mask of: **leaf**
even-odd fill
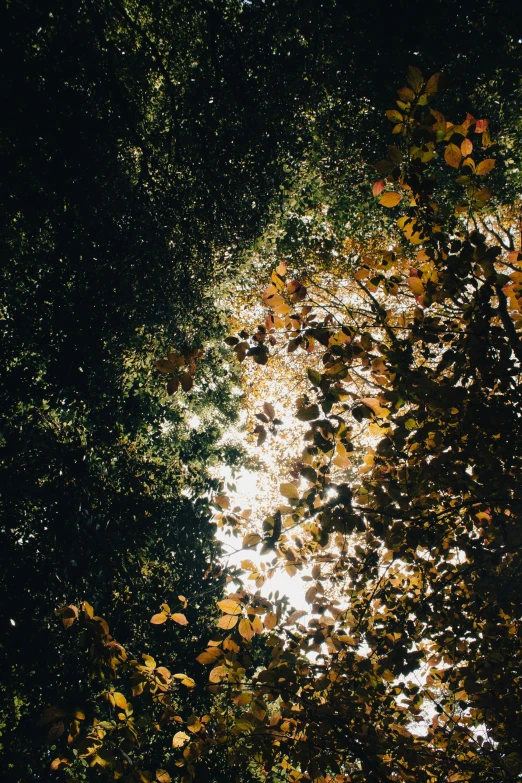
[[[263,624],[267,630],[272,630],[276,626],[277,622],[277,618],[276,614],[272,612],[268,612],[264,618]]]
[[[183,747],[190,739],[189,735],[182,731],[180,731],[173,735],[172,747],[177,748]]]
[[[171,783],[171,777],[167,771],[162,769],[158,769],[157,771],[156,769],[156,780],[160,783]]]
[[[213,683],[218,683],[227,677],[227,669],[223,666],[218,666],[210,671],[209,676],[209,681]]]
[[[239,624],[238,630],[242,637],[249,641],[255,636],[254,631],[251,622],[247,619],[243,618]]]
[[[188,621],[184,614],[180,613],[175,613],[171,615],[170,619],[178,624],[184,626],[188,625]]]
[[[311,383],[316,386],[319,386],[322,381],[323,377],[321,373],[313,369],[309,368],[307,372],[308,377]]]
[[[146,667],[152,670],[155,669],[156,665],[155,659],[150,656],[146,654],[142,654],[142,658],[144,659],[144,663]]]
[[[79,613],[78,609],[74,605],[70,605],[65,607],[60,608],[58,611],[60,613],[63,625],[66,629],[72,626],[78,617]]]
[[[118,692],[113,692],[111,695],[115,705],[124,711],[127,706],[127,701],[123,694],[122,694]]]
[[[388,119],[393,122],[398,123],[402,122],[403,120],[403,115],[398,111],[394,109],[390,110],[387,110],[385,114]]]
[[[276,269],[276,273],[281,277],[282,277],[286,274],[287,270],[287,265],[285,262],[281,262],[277,267]]]
[[[384,418],[390,415],[390,411],[382,406],[380,400],[377,398],[361,398],[360,402],[361,402],[371,409],[379,418]]]
[[[231,615],[237,615],[241,613],[242,609],[242,605],[238,601],[231,599],[224,599],[217,602],[217,606],[225,613]]]
[[[61,758],[56,758],[52,761],[50,765],[50,769],[54,771],[62,769],[64,767],[70,766],[71,762],[67,758],[63,757]]]
[[[423,76],[421,72],[417,67],[409,65],[407,69],[407,81],[411,88],[417,93],[419,92],[421,87],[423,83]]]
[[[307,422],[316,419],[320,416],[320,411],[318,405],[315,404],[310,406],[304,406],[299,409],[296,415],[296,418],[301,421]]]
[[[285,497],[291,499],[299,499],[299,493],[295,485],[289,482],[284,482],[280,484],[279,489],[280,493]]]
[[[486,131],[489,125],[489,120],[485,119],[487,120],[477,120],[475,128],[475,133],[482,133]]]
[[[392,208],[398,205],[402,198],[400,194],[396,192],[392,191],[388,191],[381,196],[379,203],[383,206],[388,208]]]
[[[179,379],[175,378],[173,378],[168,380],[167,387],[167,393],[170,395],[174,394],[178,389],[180,384],[179,383]]]
[[[385,184],[386,184],[384,180],[377,180],[373,185],[372,189],[372,193],[374,197],[378,197],[382,192],[385,188]]]
[[[242,548],[250,548],[255,546],[261,541],[261,537],[255,533],[248,533],[243,539],[242,544]]]
[[[170,614],[170,608],[168,604],[164,603],[162,605],[161,603],[161,608],[165,613]]]
[[[191,688],[195,687],[195,681],[191,678],[186,675],[186,674],[179,673],[173,675],[173,678],[180,680],[182,684],[186,687]]]
[[[460,146],[461,152],[464,157],[471,155],[473,149],[473,145],[471,141],[467,138],[465,139],[464,139]]]
[[[237,623],[239,618],[237,616],[227,615],[223,615],[217,622],[217,626],[225,630],[231,630]]]
[[[189,372],[184,372],[181,378],[181,385],[182,389],[186,392],[190,391],[193,386],[194,381],[192,377]]]
[[[425,92],[429,95],[437,93],[439,86],[439,82],[441,75],[440,73],[434,73],[428,80],[425,87]]]
[[[496,162],[495,159],[485,159],[478,164],[476,168],[476,175],[484,175],[490,173],[495,166]]]
[[[230,506],[230,499],[226,496],[217,496],[214,500],[214,502],[222,508],[227,510]]]
[[[165,359],[162,359],[155,361],[155,365],[158,370],[163,373],[168,374],[174,372],[176,368],[174,364]]]
[[[398,94],[400,99],[405,102],[410,103],[415,99],[415,93],[409,87],[404,87],[397,90],[397,94]]]
[[[270,403],[267,402],[263,403],[263,408],[264,412],[268,417],[272,421],[275,417],[275,411],[274,406]]]
[[[182,355],[175,351],[171,351],[167,353],[167,358],[170,363],[176,367],[185,366],[185,360]]]
[[[456,144],[450,143],[446,148],[444,154],[444,158],[447,164],[454,168],[458,168],[462,159],[462,154],[460,149]]]
[[[153,624],[161,624],[165,623],[168,618],[167,614],[163,612],[156,614],[151,618],[150,622]]]
[[[210,664],[215,662],[218,658],[222,656],[222,651],[217,647],[209,647],[203,652],[198,655],[196,659],[199,663],[204,664]]]
[[[419,296],[423,295],[424,291],[424,287],[422,281],[419,277],[412,276],[407,279],[408,286],[409,286],[415,296]]]

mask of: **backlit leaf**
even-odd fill
[[[183,747],[190,739],[189,735],[182,731],[180,731],[173,735],[172,747],[177,748]]]
[[[188,621],[183,613],[175,613],[171,615],[170,619],[179,624],[184,626],[188,625]]]
[[[280,484],[279,489],[280,493],[285,497],[291,499],[296,499],[300,496],[298,490],[295,485],[289,482],[284,482]]]
[[[492,171],[496,163],[495,159],[485,159],[478,164],[476,168],[476,175],[483,175],[487,174]]]
[[[458,168],[460,164],[462,159],[462,155],[461,151],[459,147],[452,143],[446,147],[444,154],[444,158],[447,164],[454,168]]]
[[[210,664],[215,662],[218,658],[222,656],[222,652],[219,648],[215,647],[211,647],[206,650],[198,655],[196,659],[199,663],[204,664]]]
[[[227,677],[227,669],[223,666],[218,666],[210,671],[209,676],[209,681],[213,683],[218,683]]]
[[[253,630],[251,622],[247,619],[244,618],[240,621],[238,630],[242,637],[249,641],[253,638],[254,634],[254,630]]]
[[[237,624],[238,620],[238,616],[228,615],[223,615],[216,623],[218,627],[224,630],[230,630]]]
[[[217,605],[220,609],[223,612],[230,615],[236,615],[240,614],[242,610],[242,606],[238,601],[231,599],[224,599],[217,602]]]
[[[388,208],[392,208],[398,205],[402,198],[400,194],[396,192],[392,191],[388,191],[381,196],[379,203],[383,206]]]

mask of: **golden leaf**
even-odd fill
[[[209,664],[213,663],[222,655],[222,651],[216,647],[207,648],[207,650],[199,654],[196,659],[199,663],[204,664]]]
[[[495,159],[485,159],[478,164],[476,170],[476,175],[484,175],[492,171],[496,163]]]
[[[209,681],[214,683],[218,683],[222,681],[227,675],[227,669],[223,666],[218,666],[210,671],[209,676]]]
[[[299,499],[299,493],[295,485],[289,482],[284,482],[280,484],[279,489],[280,493],[285,497],[291,499]]]
[[[243,638],[245,638],[248,642],[252,639],[254,635],[254,631],[251,622],[247,619],[243,618],[239,624],[239,632]]]
[[[217,622],[217,626],[225,630],[230,630],[237,624],[238,620],[238,616],[227,615],[223,615]]]
[[[187,743],[190,739],[190,736],[182,731],[178,731],[173,737],[172,743],[172,747],[177,748],[181,747]]]
[[[180,613],[175,613],[171,615],[170,619],[179,624],[184,626],[188,625],[188,621],[184,614]]]
[[[225,599],[217,602],[217,606],[225,613],[231,615],[235,615],[240,614],[242,609],[241,605],[238,601],[231,599]]]
[[[462,159],[462,155],[461,151],[457,145],[453,144],[449,144],[446,148],[444,154],[444,158],[447,164],[454,168],[458,168]]]
[[[388,208],[392,208],[398,205],[402,198],[400,194],[396,192],[392,191],[388,191],[381,196],[379,203],[383,206]]]

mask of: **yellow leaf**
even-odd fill
[[[168,604],[164,603],[161,606],[161,608],[165,613],[170,614],[170,608]]]
[[[476,175],[484,175],[492,171],[496,163],[495,159],[485,159],[478,164],[476,170]]]
[[[225,630],[230,630],[237,624],[238,620],[238,616],[227,615],[223,615],[217,622],[217,626]]]
[[[462,155],[461,151],[457,145],[453,144],[449,144],[446,148],[444,155],[444,158],[447,164],[454,168],[458,168],[462,159]]]
[[[177,748],[181,747],[190,740],[190,736],[182,731],[178,731],[173,737],[172,743],[172,747]]]
[[[239,632],[243,638],[244,638],[248,641],[252,639],[254,635],[254,631],[251,622],[247,619],[243,618],[239,624]]]
[[[188,621],[183,613],[175,613],[173,614],[172,614],[170,619],[179,624],[184,626],[188,625]]]
[[[261,541],[261,537],[257,534],[253,533],[248,533],[243,539],[242,544],[242,548],[249,548],[257,545]]]
[[[230,501],[228,497],[226,496],[219,496],[214,499],[214,502],[222,508],[224,509],[228,509],[230,505]]]
[[[58,770],[65,766],[70,766],[70,762],[67,758],[63,757],[64,758],[56,758],[51,762],[50,769],[54,771]]]
[[[191,688],[195,686],[195,681],[191,678],[184,674],[180,673],[172,675],[174,678],[180,680],[182,685],[183,684],[187,687]]]
[[[222,654],[221,650],[216,647],[211,647],[206,650],[197,656],[196,660],[202,664],[210,664],[215,662]]]
[[[259,616],[256,615],[253,619],[251,625],[252,623],[252,628],[255,634],[261,634],[263,630],[263,624]]]
[[[167,615],[163,612],[156,614],[151,618],[150,622],[153,624],[161,624],[165,623],[167,619]]]
[[[238,601],[231,599],[225,599],[217,602],[217,606],[225,613],[231,615],[236,615],[241,613],[242,609],[241,605]]]
[[[380,400],[377,398],[361,398],[361,402],[371,409],[379,418],[384,418],[390,415],[390,411],[382,406]]]
[[[461,152],[464,157],[471,155],[473,149],[473,145],[470,139],[466,138],[467,139],[464,139],[460,146]]]
[[[209,681],[214,683],[218,683],[225,679],[227,675],[227,669],[223,666],[218,666],[210,671],[209,676]]]
[[[291,499],[298,499],[299,493],[295,485],[289,482],[283,482],[279,488],[281,494],[285,497]]]
[[[115,692],[111,694],[114,701],[114,704],[121,709],[125,709],[127,706],[127,701],[123,694],[122,694],[118,692]]]
[[[158,769],[157,771],[156,769],[156,780],[160,783],[171,783],[171,777],[167,771],[162,769]]]
[[[277,618],[276,614],[272,612],[268,612],[265,616],[264,621],[264,626],[269,630],[271,630],[276,626],[277,622]]]
[[[397,206],[401,200],[401,195],[398,193],[392,191],[388,191],[382,195],[379,201],[380,204],[385,207],[390,208]]]
[[[420,278],[413,276],[407,279],[408,285],[416,297],[417,296],[421,296],[424,292],[424,287],[422,282]]]
[[[144,660],[145,666],[150,669],[155,669],[156,665],[156,663],[154,659],[150,656],[146,654],[142,654],[142,656]]]

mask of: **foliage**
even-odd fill
[[[517,226],[505,232],[511,243],[507,252],[489,235],[477,231],[492,192],[483,182],[494,168],[487,122],[468,115],[462,123],[451,123],[428,103],[438,88],[438,74],[425,82],[417,68],[408,69],[408,86],[399,91],[399,110],[388,111],[398,143],[376,167],[382,177],[372,188],[383,208],[404,210],[396,221],[404,236],[403,244],[362,259],[343,300],[334,297],[319,312],[306,302],[314,282],[290,279],[283,263],[274,271],[263,297],[270,310],[263,328],[233,346],[240,359],[269,362],[272,337],[292,350],[320,351],[323,370],[309,369],[309,390],[296,401],[296,418],[309,424],[298,473],[279,486],[285,502],[266,520],[265,529],[278,552],[272,566],[312,574],[306,597],[311,617],[305,626],[302,612],[281,613],[278,604],[258,594],[235,593],[218,605],[225,614],[218,626],[231,632],[200,656],[201,663],[213,664],[210,683],[226,683],[233,706],[236,762],[248,751],[268,772],[295,780],[515,780],[520,773],[520,602],[517,590],[520,561],[520,451],[519,447],[522,253],[514,248]],[[272,660],[249,679],[244,670],[252,637],[265,633]],[[441,165],[456,169],[463,196],[450,211],[437,184]],[[224,512],[233,525],[245,527],[238,510]],[[247,532],[242,546],[255,547],[261,536]],[[242,566],[257,579],[256,566],[246,560]],[[225,738],[217,731],[211,741],[226,742]],[[206,752],[195,742],[192,753]]]
[[[177,775],[226,780],[236,768],[244,781],[272,768],[274,777],[434,775],[517,776],[517,462],[519,257],[511,243],[513,215],[494,210],[511,200],[518,183],[515,126],[519,53],[506,9],[430,9],[414,41],[395,11],[287,2],[154,3],[134,0],[10,3],[3,13],[3,104],[13,110],[2,120],[2,740],[11,780],[123,778],[164,782]],[[254,529],[210,475],[213,464],[238,465],[242,452],[219,441],[223,428],[237,416],[235,358],[253,357],[261,372],[282,347],[309,369],[297,408],[309,446],[280,486],[285,502]],[[383,131],[376,109],[390,88],[390,62],[397,73],[420,49],[427,63],[440,60],[439,39],[456,55],[446,65],[456,84],[447,94],[452,116],[467,97],[464,76],[476,85],[471,105],[476,117],[496,100],[506,128],[498,148],[477,158],[477,123],[470,117],[442,138],[435,113],[423,119],[424,91],[400,108],[404,127],[374,190],[389,210],[372,209],[368,160],[375,158]],[[244,535],[243,547],[275,553],[271,570],[304,571],[309,561],[312,626],[301,625],[284,600],[249,595],[242,588],[216,604],[228,576],[222,572],[208,496],[217,493],[216,522]],[[234,352],[218,342],[226,334],[221,303],[276,266],[266,305],[276,305],[256,337],[239,336]],[[409,731],[417,711],[431,697],[442,711],[433,741]],[[282,425],[271,402],[257,411],[258,439],[278,439]],[[403,249],[390,252],[376,242],[417,240],[426,253],[405,272]],[[404,240],[395,239],[395,200],[407,211],[401,216]],[[267,573],[244,561],[252,581],[261,588]],[[410,678],[397,693],[403,670],[424,678],[417,692]],[[493,253],[496,234],[513,255]],[[200,671],[214,657],[209,686]],[[468,190],[454,217],[458,187]],[[437,213],[430,190],[440,183]],[[476,725],[491,736],[478,745]],[[465,223],[475,219],[483,238]],[[494,159],[506,161],[485,174]]]

